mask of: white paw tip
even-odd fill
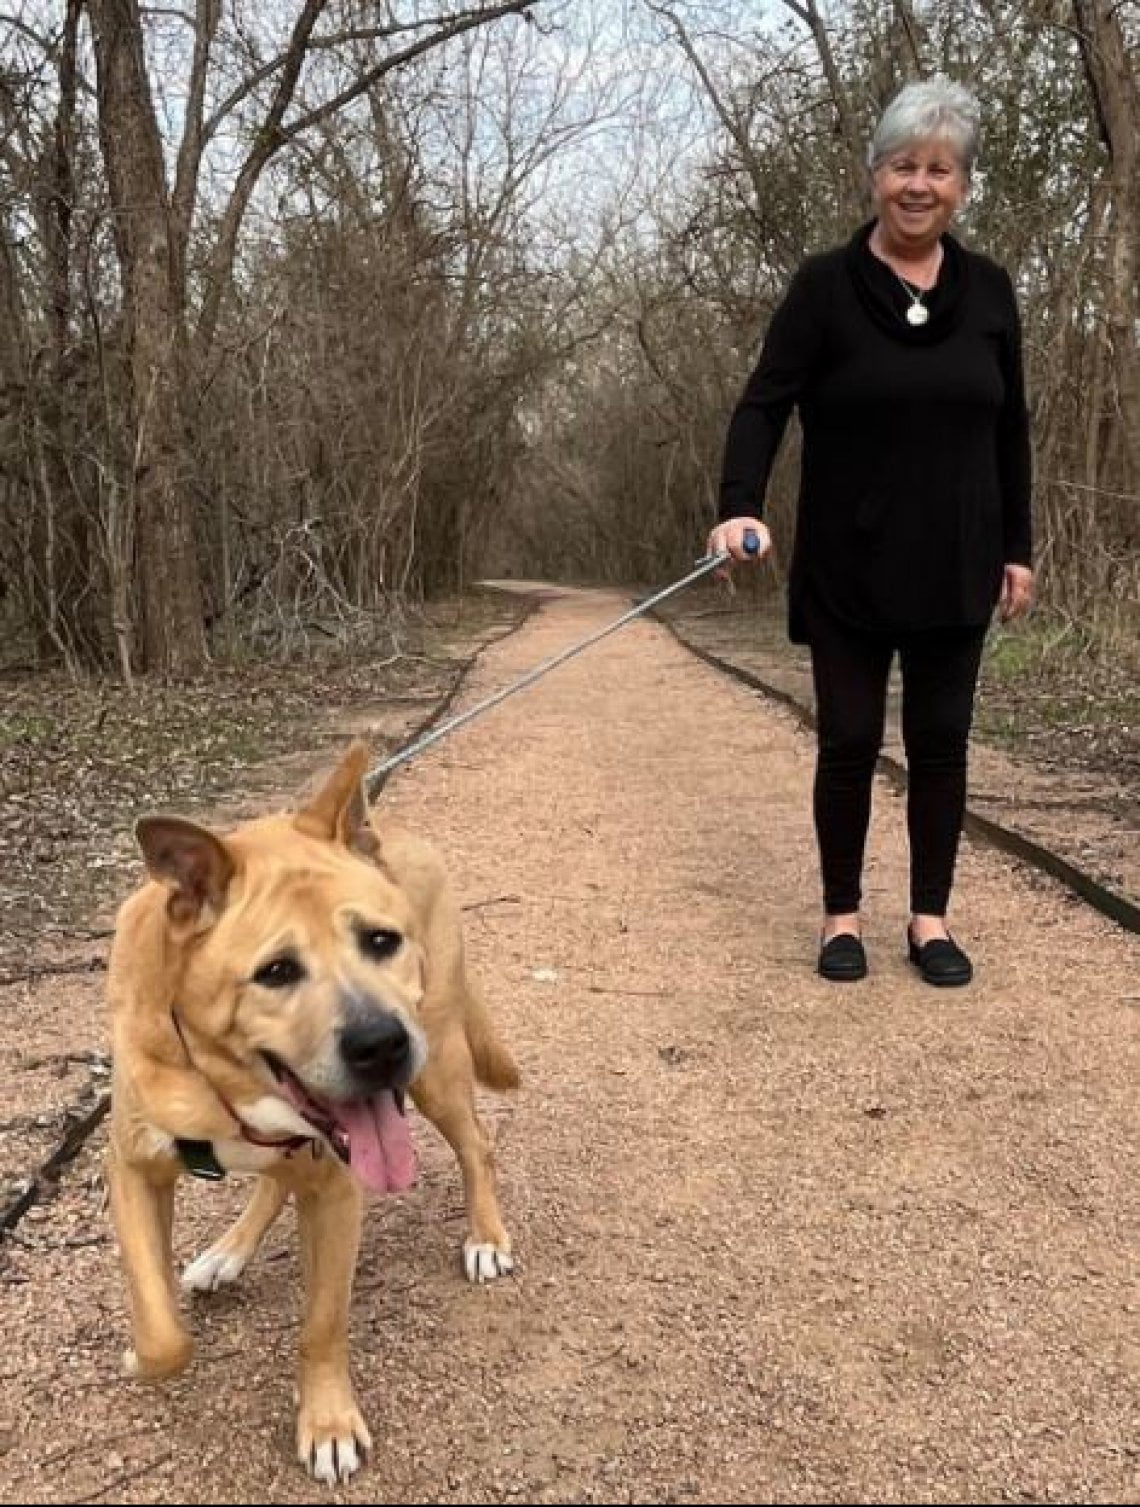
[[[513,1271],[515,1263],[509,1251],[489,1243],[468,1242],[464,1248],[464,1264],[467,1281],[476,1284],[484,1284]]]
[[[244,1256],[226,1252],[211,1248],[200,1255],[185,1268],[181,1278],[181,1286],[187,1291],[210,1292],[235,1281],[243,1271],[247,1263]]]
[[[301,1460],[315,1480],[325,1485],[334,1486],[349,1479],[362,1465],[362,1456],[354,1437],[348,1437],[329,1440],[301,1454]]]
[[[139,1365],[137,1353],[134,1349],[127,1349],[122,1353],[121,1362],[124,1373],[129,1376],[137,1376],[139,1372]]]

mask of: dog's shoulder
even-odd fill
[[[211,1139],[232,1131],[232,1120],[204,1078],[191,1064],[173,1016],[178,975],[177,954],[170,944],[166,925],[167,887],[149,880],[127,897],[119,907],[108,964],[107,989],[113,1041],[115,1122],[125,1155],[132,1161],[172,1160],[173,1138]]]
[[[373,815],[369,822],[379,842],[378,858],[383,867],[401,887],[409,891],[413,898],[431,896],[446,889],[448,882],[446,866],[439,850],[434,843],[417,830],[388,816],[378,817]]]
[[[169,966],[166,960],[164,913],[169,891],[158,882],[150,880],[143,883],[122,901],[117,912],[108,961],[107,991],[112,1010],[124,1010],[138,997],[152,998],[162,993],[163,977]]]

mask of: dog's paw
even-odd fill
[[[464,1269],[468,1281],[474,1284],[484,1284],[512,1272],[515,1264],[508,1245],[477,1241],[473,1238],[467,1238],[463,1250]]]
[[[246,1252],[236,1251],[219,1242],[202,1253],[187,1265],[181,1276],[181,1287],[188,1292],[212,1292],[237,1280],[248,1264],[249,1256]]]
[[[351,1401],[334,1413],[330,1410],[303,1407],[298,1415],[297,1432],[298,1459],[310,1475],[323,1485],[333,1486],[346,1481],[363,1465],[371,1445],[370,1435],[359,1412]]]
[[[192,1342],[187,1334],[173,1339],[163,1347],[154,1347],[143,1354],[131,1347],[122,1353],[122,1367],[126,1375],[145,1382],[160,1382],[179,1375],[188,1366],[192,1352]]]

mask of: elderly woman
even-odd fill
[[[889,670],[896,651],[901,668],[911,870],[907,955],[928,984],[969,983],[973,967],[945,924],[965,804],[968,737],[983,641],[995,607],[1006,621],[1026,611],[1031,601],[1031,463],[1018,311],[1010,278],[997,263],[961,245],[948,231],[967,195],[978,142],[979,110],[970,92],[942,77],[906,86],[883,113],[868,153],[874,216],[843,246],[805,259],[771,319],[762,352],[728,425],[717,516],[707,547],[740,561],[762,556],[771,543],[761,515],[767,479],[793,405],[799,412],[803,441],[797,524],[789,578],[789,637],[810,645],[819,729],[813,808],[822,870],[824,913],[817,969],[828,980],[857,980],[868,972],[860,928],[861,879],[875,765],[882,741]]]

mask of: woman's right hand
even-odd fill
[[[754,517],[740,516],[718,523],[710,532],[707,543],[707,554],[712,555],[727,553],[732,563],[756,562],[763,558],[771,548],[771,535],[766,525]],[[754,536],[755,548],[745,548],[745,538],[750,534]],[[718,576],[728,576],[732,567],[730,562],[723,570],[716,572]]]

